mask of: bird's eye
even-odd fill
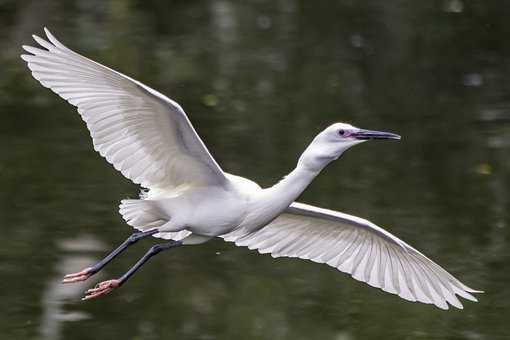
[[[338,135],[344,136],[345,132],[346,131],[342,129],[341,130],[340,129],[338,133],[340,134]]]

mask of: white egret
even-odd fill
[[[76,107],[90,131],[94,147],[101,155],[127,178],[148,189],[137,199],[121,200],[120,213],[127,223],[140,231],[133,234],[120,246],[94,266],[66,276],[63,282],[68,283],[86,280],[129,246],[144,237],[151,236],[166,239],[166,243],[155,245],[127,272],[119,279],[104,281],[86,292],[85,300],[107,294],[124,283],[151,257],[161,251],[182,245],[199,244],[216,237],[277,257],[296,257],[330,265],[358,280],[408,300],[432,304],[447,310],[448,304],[462,309],[458,296],[477,302],[472,294],[481,292],[469,288],[417,250],[383,229],[364,219],[338,212],[294,202],[325,166],[353,146],[372,139],[401,139],[397,134],[365,130],[343,123],[333,124],[316,136],[300,157],[294,170],[274,186],[264,189],[251,180],[224,172],[212,157],[195,131],[182,108],[174,101],[145,85],[116,71],[91,60],[65,47],[45,28],[47,40],[33,36],[39,47],[23,46],[28,53],[20,57],[27,62],[34,78]]]

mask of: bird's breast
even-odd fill
[[[198,190],[186,197],[189,215],[186,221],[187,229],[197,234],[211,236],[218,236],[229,232],[239,226],[246,216],[247,208],[247,200],[236,193],[220,189],[216,190]]]
[[[289,204],[281,199],[273,199],[273,198],[268,191],[264,190],[250,200],[247,208],[245,217],[237,229],[241,228],[249,232],[253,232],[262,228],[273,221],[276,218],[287,208]]]

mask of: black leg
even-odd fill
[[[139,269],[152,257],[162,251],[167,250],[174,247],[181,246],[183,242],[179,241],[170,240],[169,242],[152,246],[146,254],[131,268],[123,275],[119,279],[115,279],[102,282],[98,284],[95,288],[90,289],[86,292],[86,296],[81,300],[86,300],[96,298],[105,295],[109,293],[114,289],[122,285]]]
[[[176,241],[172,240],[168,242],[161,244],[157,244],[151,247],[147,253],[131,268],[123,275],[119,279],[119,286],[123,284],[140,268],[152,257],[165,250],[182,245],[182,241]]]
[[[139,241],[141,239],[153,235],[159,231],[156,229],[146,231],[142,232],[137,232],[131,235],[118,247],[109,254],[103,259],[91,267],[86,268],[79,272],[66,275],[65,276],[62,282],[65,283],[70,283],[87,280],[91,276],[98,272],[117,256],[125,250],[131,245]]]

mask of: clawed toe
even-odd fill
[[[95,287],[90,289],[86,291],[86,295],[81,299],[83,300],[88,300],[100,297],[108,294],[116,288],[120,287],[120,280],[114,279],[98,283]]]
[[[92,271],[92,267],[89,267],[79,272],[65,275],[63,281],[62,279],[62,283],[72,283],[86,280],[95,273]]]

